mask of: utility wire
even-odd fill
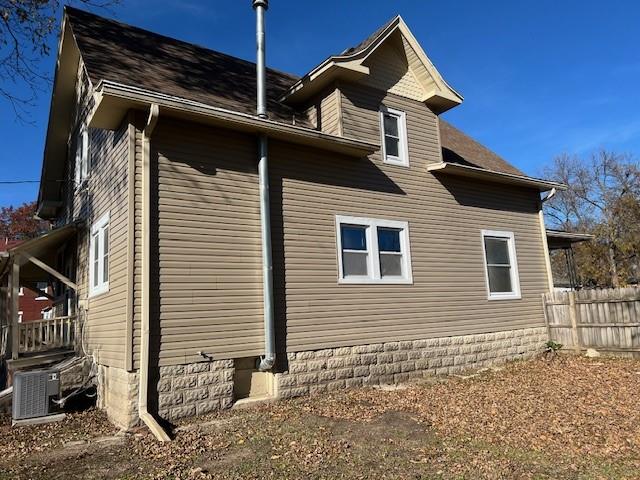
[[[40,181],[38,180],[18,180],[14,181],[0,181],[0,184],[19,184],[36,183],[40,183]]]

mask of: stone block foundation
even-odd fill
[[[124,429],[129,429],[139,424],[138,409],[138,389],[139,381],[137,372],[129,372],[123,369],[98,365],[97,386],[98,397],[97,406],[105,410],[110,420],[116,425]]]
[[[288,353],[288,370],[274,375],[274,396],[282,399],[368,385],[399,383],[432,375],[454,374],[464,370],[485,367],[521,358],[529,358],[541,352],[548,338],[546,328],[540,327],[491,333],[383,343]],[[158,367],[151,377],[149,389],[151,411],[156,411],[161,419],[172,421],[180,418],[200,415],[231,407],[234,402],[234,385],[235,363],[233,359]],[[131,428],[139,423],[137,408],[138,396],[138,374],[115,368],[98,366],[98,406],[104,408],[112,421],[123,428]]]
[[[541,352],[548,339],[546,328],[540,327],[491,333],[383,343],[292,353],[288,354],[289,371],[276,374],[278,398],[288,398],[368,385],[399,383],[428,376],[452,374],[465,370],[489,366],[520,358],[528,358]]]
[[[158,398],[158,416],[166,420],[175,420],[180,418],[204,414],[221,409],[230,408],[233,404],[234,360],[218,360],[220,361],[203,362],[184,365],[159,367],[159,378],[156,385]],[[149,387],[151,393],[153,387]]]

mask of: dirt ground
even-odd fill
[[[486,371],[466,378],[454,377],[392,389],[361,389],[273,404],[250,410],[234,410],[195,419],[176,427],[174,442],[159,445],[143,428],[131,434],[120,434],[95,410],[73,414],[61,423],[12,429],[5,418],[0,426],[0,478],[42,479],[57,478],[123,479],[144,478],[204,479],[298,478],[401,479],[640,479],[640,361],[618,359],[564,357],[548,363],[545,359],[514,363],[496,371]]]

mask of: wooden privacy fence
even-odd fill
[[[623,353],[634,356],[640,356],[640,287],[602,289],[543,293],[544,313],[550,339],[576,351],[591,348],[604,352]]]

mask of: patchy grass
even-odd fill
[[[640,361],[562,357],[550,363],[542,359],[514,364],[469,378],[453,378],[389,391],[362,389],[290,401],[244,411],[230,411],[197,419],[195,424],[178,426],[174,442],[159,445],[144,430],[120,437],[97,410],[74,415],[60,424],[12,429],[6,422],[0,426],[0,478],[218,478],[222,479],[275,478],[521,479],[640,479]]]

